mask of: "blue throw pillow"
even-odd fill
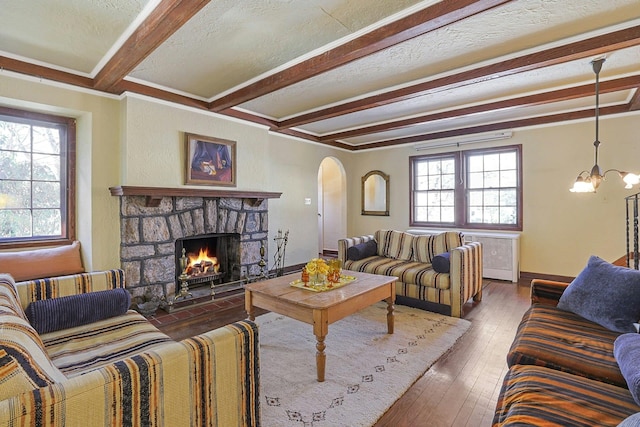
[[[369,241],[365,242],[352,246],[347,249],[347,260],[357,261],[377,254],[377,243],[374,239]]]
[[[439,273],[450,273],[450,252],[446,252],[441,254],[436,255],[432,260],[432,266],[435,271]]]
[[[47,333],[92,323],[112,317],[125,314],[129,308],[131,300],[129,292],[124,287],[110,290],[91,292],[75,295],[36,301],[29,304],[25,311],[30,323],[39,334]]]
[[[640,406],[640,334],[634,333],[627,333],[619,336],[614,342],[614,356],[619,366],[621,372],[636,403]]]
[[[635,332],[634,323],[640,319],[640,271],[613,265],[596,256],[591,256],[586,267],[570,284],[559,299],[558,308],[572,312],[586,319],[593,321],[610,330],[622,333]]]

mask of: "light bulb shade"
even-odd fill
[[[571,192],[584,193],[590,192],[591,193],[595,192],[595,189],[590,179],[584,179],[580,176],[578,176],[573,186],[570,190]]]
[[[625,172],[621,173],[622,180],[628,185],[624,188],[630,188],[634,185],[640,184],[640,176],[632,173],[628,173]]]

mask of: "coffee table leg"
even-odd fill
[[[394,331],[394,298],[388,298],[386,299],[387,305],[387,317],[388,333],[393,335]]]
[[[317,340],[316,347],[317,351],[316,355],[317,375],[317,382],[324,382],[325,378],[326,355],[324,351],[326,347],[324,342],[325,336],[316,335]]]
[[[247,290],[245,290],[245,309],[247,313],[248,317],[249,320],[254,321],[255,319],[254,310],[253,312],[252,296],[251,292]]]

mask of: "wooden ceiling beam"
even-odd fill
[[[594,95],[596,90],[594,84],[588,84],[579,86],[546,92],[493,102],[430,114],[423,115],[376,125],[361,127],[352,130],[327,134],[320,137],[320,141],[340,140],[364,135],[368,135],[439,120],[513,108],[521,108],[558,102]],[[608,93],[635,88],[640,84],[640,75],[600,82],[600,93]]]
[[[629,104],[629,111],[635,111],[640,110],[640,87],[639,85],[636,89],[634,94]]]
[[[280,122],[280,127],[294,127],[339,116],[410,99],[430,93],[435,93],[484,81],[542,68],[567,62],[599,55],[640,44],[640,25],[625,29],[514,58],[413,85],[334,106],[299,115]]]
[[[520,119],[456,129],[412,136],[408,137],[370,143],[355,146],[355,151],[367,149],[387,147],[422,142],[439,139],[455,137],[487,132],[492,132],[516,128],[541,125],[552,123],[563,122],[582,119],[591,117],[595,117],[595,109],[587,109],[563,113]],[[628,111],[628,104],[622,104],[607,107],[603,107],[599,109],[600,116],[623,113]]]
[[[112,91],[117,84],[123,79],[141,62],[207,4],[211,0],[162,0],[159,4],[149,15],[98,73],[94,79],[94,88],[103,91]]]
[[[211,110],[220,111],[243,103],[328,71],[369,55],[477,14],[511,1],[512,0],[450,0],[440,2],[363,35],[342,45],[322,53],[293,66],[257,81],[211,102]]]
[[[91,77],[85,77],[70,73],[18,60],[2,56],[0,56],[0,70],[5,70],[63,83],[86,88],[91,88],[93,84]]]

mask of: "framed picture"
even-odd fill
[[[236,142],[228,140],[187,133],[185,133],[186,157],[186,183],[190,184],[224,186],[236,186]]]

